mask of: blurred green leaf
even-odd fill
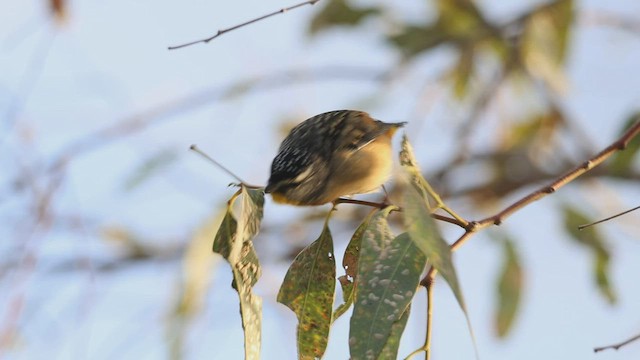
[[[213,251],[223,256],[231,266],[233,274],[232,287],[238,291],[240,302],[240,310],[244,332],[245,359],[260,359],[261,335],[262,298],[252,293],[252,288],[261,276],[261,268],[252,241],[258,232],[263,213],[264,193],[262,189],[248,189],[242,186],[229,202],[225,216],[215,237],[213,245]],[[233,205],[238,196],[242,197],[239,220],[234,216]]]
[[[610,168],[615,173],[621,173],[629,170],[632,166],[640,150],[640,137],[636,137],[630,141],[625,149],[614,154],[610,161]],[[621,135],[629,129],[633,125],[640,120],[640,111],[631,115],[624,124],[619,133]]]
[[[528,18],[524,28],[521,45],[521,54],[528,71],[544,81],[557,92],[564,92],[567,86],[567,81],[562,66],[566,57],[571,25],[574,17],[574,0],[557,0],[552,5],[545,7]]]
[[[464,98],[468,92],[468,86],[473,74],[475,57],[475,50],[473,46],[467,46],[461,50],[456,64],[452,70],[451,75],[453,82],[453,87],[455,96],[460,99]]]
[[[319,238],[306,248],[296,257],[288,270],[277,297],[277,301],[290,308],[296,315],[298,319],[297,338],[298,355],[300,359],[322,358],[327,345],[329,332],[332,321],[332,307],[334,302],[336,269],[332,236],[328,227],[328,216],[323,229]]]
[[[314,16],[309,27],[309,33],[314,34],[320,31],[336,26],[356,26],[366,18],[379,13],[380,9],[373,7],[352,7],[347,0],[330,0],[326,2],[326,6]]]
[[[607,245],[595,226],[589,227],[582,230],[578,230],[578,226],[592,222],[589,218],[580,211],[566,204],[563,209],[565,229],[577,242],[587,247],[592,253],[594,258],[593,271],[594,279],[602,296],[611,304],[616,303],[616,295],[609,279],[609,265],[610,255]]]
[[[498,301],[495,316],[495,329],[498,336],[504,338],[510,330],[513,324],[521,302],[521,294],[523,283],[523,272],[520,264],[520,260],[513,243],[510,239],[504,239],[503,244],[503,256],[504,258],[502,268],[498,279],[497,290]]]
[[[345,271],[345,275],[340,276],[338,279],[341,285],[343,294],[343,299],[344,303],[339,306],[335,311],[333,317],[333,321],[334,321],[346,312],[353,302],[355,291],[354,292],[357,283],[358,260],[363,236],[370,220],[375,212],[372,212],[359,226],[354,233],[345,251],[343,258],[343,267]]]
[[[349,343],[351,359],[361,359],[396,358],[395,354],[382,358],[381,354],[387,344],[386,353],[397,352],[397,345],[406,321],[402,319],[419,285],[420,276],[426,264],[426,259],[406,233],[394,238],[387,222],[387,216],[395,207],[388,207],[373,214],[365,231],[361,247],[357,273],[358,283],[354,304],[354,308],[350,323]]]
[[[438,15],[436,20],[432,23],[423,25],[408,25],[388,39],[390,43],[400,50],[405,56],[410,58],[444,43],[448,43],[457,47],[472,46],[483,41],[495,33],[494,28],[487,22],[479,9],[475,5],[473,1],[467,0],[438,0],[436,3]]]
[[[130,175],[124,182],[123,187],[125,191],[130,191],[135,189],[153,176],[157,175],[164,169],[165,169],[172,164],[179,158],[176,151],[170,149],[166,149],[158,153],[157,153],[143,161]]]

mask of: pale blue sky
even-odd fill
[[[0,328],[12,312],[11,303],[23,294],[27,301],[19,321],[19,341],[9,350],[0,348],[0,358],[19,359],[165,359],[165,324],[177,291],[182,268],[179,261],[161,261],[108,272],[91,271],[51,272],[52,266],[65,259],[90,259],[93,265],[117,256],[117,247],[101,240],[93,230],[106,225],[124,225],[154,241],[178,246],[189,241],[191,232],[209,217],[232,192],[225,185],[233,180],[186,150],[193,142],[251,183],[264,184],[281,136],[277,125],[283,118],[301,121],[308,116],[333,109],[362,108],[381,120],[410,122],[422,80],[404,76],[381,94],[378,83],[367,81],[325,81],[267,90],[219,101],[169,118],[162,124],[90,151],[74,160],[56,206],[61,213],[82,213],[93,219],[86,232],[57,232],[31,239],[11,237],[26,211],[23,199],[1,204],[0,250],[8,254],[25,241],[40,259],[32,272],[14,266],[0,277]],[[210,2],[206,1],[72,1],[67,23],[58,29],[41,75],[16,119],[17,134],[34,139],[29,144],[10,134],[0,149],[0,166],[9,170],[0,175],[3,192],[15,169],[15,154],[26,163],[53,158],[67,143],[128,116],[204,89],[218,87],[291,69],[311,70],[330,65],[358,66],[382,70],[394,64],[398,56],[377,39],[378,23],[371,22],[355,32],[330,31],[310,40],[304,30],[315,8],[306,7],[225,35],[211,43],[171,52],[165,47],[210,35],[220,29],[291,4],[285,1]],[[640,187],[628,185],[609,188],[610,194],[585,197],[572,186],[519,212],[492,233],[513,233],[526,270],[524,301],[512,334],[505,340],[497,340],[492,331],[495,278],[501,262],[498,244],[481,233],[454,255],[482,359],[632,359],[640,357],[640,343],[620,350],[593,354],[592,347],[620,341],[640,332],[640,256],[639,213],[628,215],[626,228],[611,223],[601,227],[612,246],[612,280],[620,301],[612,308],[600,297],[592,281],[590,254],[565,237],[556,205],[565,199],[576,205],[606,203],[610,209],[638,206]],[[568,63],[569,90],[563,99],[570,114],[580,122],[599,149],[614,140],[620,118],[640,107],[640,37],[616,30],[582,24],[577,28]],[[41,2],[0,0],[0,109],[4,110],[20,92],[24,71],[32,55],[51,33]],[[264,223],[271,231],[257,240],[262,261],[267,264],[257,289],[264,300],[263,359],[294,359],[295,316],[274,300],[286,269],[267,248],[285,240],[277,233],[301,210],[268,203]],[[227,265],[216,267],[212,288],[187,338],[186,359],[241,359],[242,335],[236,293],[229,287],[230,273]],[[463,316],[442,280],[436,285],[433,359],[472,359],[473,352]],[[437,102],[414,140],[423,169],[437,168],[451,148],[452,124],[463,116],[453,103]],[[169,147],[179,154],[178,162],[134,192],[122,192],[122,184],[141,161]],[[424,291],[420,292],[399,353],[405,355],[421,344],[424,330]],[[347,359],[348,315],[333,327],[326,359]],[[640,19],[640,2],[580,0],[579,9],[606,9]],[[451,61],[451,54],[440,50],[413,66],[423,78],[434,77]],[[533,1],[505,4],[499,1],[480,1],[490,15],[508,18],[513,10],[527,8]],[[424,5],[419,1],[406,1],[397,11],[418,20]],[[345,247],[349,232],[335,232],[337,253]],[[299,242],[308,244],[320,231],[309,230]],[[338,217],[331,224],[348,231],[348,223]],[[448,240],[458,234],[446,232]]]

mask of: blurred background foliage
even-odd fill
[[[0,306],[0,353],[21,355],[42,335],[53,332],[32,327],[30,320],[44,315],[38,311],[60,282],[77,281],[78,273],[89,276],[65,294],[85,299],[101,295],[89,284],[106,274],[120,273],[111,281],[157,270],[169,282],[162,298],[153,300],[155,311],[142,327],[159,322],[166,326],[167,348],[155,351],[148,356],[184,356],[185,337],[206,325],[194,325],[194,318],[205,315],[219,258],[210,254],[213,236],[221,221],[226,197],[223,181],[213,184],[202,181],[205,163],[189,160],[188,141],[206,141],[201,128],[181,128],[183,142],[153,144],[159,138],[170,137],[175,128],[165,126],[213,104],[225,103],[250,107],[257,94],[276,94],[269,100],[277,106],[249,130],[261,132],[268,128],[274,134],[272,143],[251,148],[251,137],[233,127],[218,127],[214,132],[232,140],[212,155],[239,154],[228,166],[245,172],[260,161],[265,181],[268,164],[278,142],[294,124],[315,113],[339,107],[356,108],[410,120],[408,131],[426,171],[424,175],[453,207],[470,218],[491,214],[512,200],[546,182],[603,148],[639,118],[640,99],[636,96],[600,120],[588,121],[576,116],[573,84],[567,66],[585,53],[576,51],[576,38],[594,36],[589,30],[595,26],[626,34],[636,56],[640,26],[640,9],[627,13],[598,10],[602,3],[563,0],[543,2],[528,1],[502,9],[500,1],[443,0],[417,1],[412,5],[378,1],[324,0],[286,15],[300,19],[302,48],[313,53],[314,46],[325,52],[332,65],[291,67],[202,86],[171,91],[165,89],[161,97],[142,99],[107,121],[83,123],[83,112],[56,113],[57,126],[36,118],[37,97],[57,99],[55,86],[39,87],[48,70],[45,60],[57,45],[53,39],[84,23],[77,1],[51,0],[35,5],[47,27],[18,26],[3,36],[3,63],[15,55],[27,58],[21,76],[1,78],[3,112],[0,142],[0,214],[3,225],[0,266]],[[635,139],[628,148],[574,183],[573,190],[553,195],[544,211],[557,213],[565,225],[565,234],[591,255],[592,280],[604,302],[614,304],[621,296],[611,269],[617,258],[611,244],[617,241],[606,228],[618,226],[630,237],[638,239],[638,213],[613,224],[577,232],[576,226],[633,206],[640,177],[640,139]],[[286,268],[297,252],[320,233],[327,209],[276,210],[262,225],[261,236],[268,238],[256,250],[273,274],[262,279],[266,301],[275,302],[275,293]],[[494,333],[503,339],[513,327],[527,292],[526,274],[532,270],[525,265],[517,227],[492,232],[501,266],[495,278]],[[177,192],[189,193],[201,203],[198,209],[165,208],[160,219],[154,218],[152,201],[148,213],[116,217],[120,207]],[[96,172],[96,167],[82,168],[83,161],[103,162],[94,180],[100,195],[118,199],[116,206],[74,212],[82,172]],[[278,98],[280,90],[315,87],[325,102],[317,107],[285,104]],[[325,88],[318,84],[334,81],[366,82],[370,88],[343,101],[330,97],[340,84]],[[369,210],[345,207],[339,211],[337,228],[351,233]],[[188,212],[192,220],[177,231],[161,233],[177,212]],[[109,147],[142,140],[140,156],[126,158],[130,153],[108,151]],[[331,44],[349,41],[355,59],[367,59],[360,64],[341,60],[342,44],[332,53]],[[36,30],[45,33],[27,57],[18,51]],[[264,32],[263,41],[278,42],[258,25],[240,30],[250,38]],[[231,33],[225,35],[226,46],[253,47]],[[183,49],[174,57],[197,58],[204,54]],[[61,301],[59,308],[80,303],[91,313],[89,301]],[[126,342],[108,345],[112,355],[131,345]],[[135,49],[123,48],[111,56],[136,56]],[[198,4],[188,4],[181,15],[188,19]],[[239,19],[261,14],[249,6]],[[233,117],[233,112],[222,110],[213,118]],[[592,72],[600,71],[587,59],[581,59]],[[126,171],[110,172],[111,165],[126,166]],[[214,51],[222,39],[203,45]],[[222,279],[215,291],[230,291]],[[281,16],[268,21],[289,26]],[[211,21],[201,31],[215,32]],[[606,59],[615,65],[620,53]],[[224,71],[225,64],[215,64],[215,71]],[[80,196],[85,204],[95,196]],[[385,60],[377,63],[368,60],[379,56]],[[158,185],[158,177],[170,185]],[[126,286],[145,286],[134,281]],[[90,157],[106,148],[104,155]],[[83,315],[82,325],[92,317]],[[199,115],[208,122],[211,115]]]

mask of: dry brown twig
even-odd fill
[[[175,46],[168,47],[168,50],[174,50],[190,46],[195,44],[202,43],[207,43],[222,35],[226,33],[237,29],[254,23],[279,14],[282,14],[291,10],[307,5],[313,5],[321,0],[310,0],[289,7],[283,8],[279,10],[273,12],[245,22],[225,29],[219,29],[216,34],[210,37]]]

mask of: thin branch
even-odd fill
[[[616,152],[625,149],[627,145],[634,137],[640,133],[640,120],[631,127],[616,141],[594,156],[573,169],[560,176],[550,184],[542,187],[532,193],[517,201],[500,212],[494,215],[477,222],[477,230],[492,225],[499,225],[508,217],[520,209],[535,201],[555,192],[559,189],[583,174],[589,171],[603,162]]]
[[[173,50],[182,48],[190,46],[195,44],[202,43],[207,43],[222,35],[226,33],[251,24],[279,14],[282,14],[288,11],[307,5],[313,5],[321,0],[310,0],[288,7],[284,8],[248,21],[225,29],[218,30],[216,34],[210,37],[175,46],[168,47],[168,50]]]
[[[56,37],[57,32],[53,32],[50,36],[45,33],[28,61],[20,80],[17,93],[6,110],[4,116],[4,133],[0,140],[0,144],[4,143],[10,135],[13,130],[19,122],[19,118],[44,71]]]
[[[421,352],[425,352],[425,360],[430,360],[431,356],[430,348],[433,329],[433,287],[435,283],[435,268],[431,267],[429,272],[433,274],[425,276],[425,279],[428,279],[428,282],[424,284],[427,292],[427,309],[426,330],[425,341],[423,345],[408,355],[404,360],[408,360]]]
[[[610,12],[599,10],[584,11],[581,15],[581,20],[588,25],[610,26],[630,33],[636,35],[640,35],[640,19]]]
[[[362,200],[346,198],[339,198],[333,201],[333,205],[336,206],[339,204],[350,204],[366,206],[383,209],[389,206],[393,206],[397,208],[394,211],[402,212],[403,210],[401,207],[391,204],[383,202],[373,202]],[[449,223],[460,227],[466,229],[468,225],[466,223],[462,222],[455,218],[437,214],[433,213],[430,215],[433,219]]]
[[[640,334],[637,335],[627,340],[617,344],[594,348],[594,352],[596,353],[604,350],[611,349],[617,350],[622,347],[628,344],[640,339]]]
[[[637,206],[637,207],[627,210],[612,216],[591,223],[578,226],[578,230],[582,230],[588,227],[613,219],[631,212],[640,209],[640,206]]]
[[[247,184],[247,183],[234,173],[230,170],[215,160],[210,156],[201,150],[194,144],[190,146],[190,150],[195,152],[197,153],[210,162],[215,166],[229,175],[235,179],[242,184]]]
[[[478,231],[487,227],[494,225],[499,225],[512,214],[533,202],[553,193],[565,185],[599,165],[611,156],[618,151],[624,150],[630,141],[640,133],[640,118],[633,126],[632,126],[617,140],[600,152],[588,160],[578,166],[555,179],[551,184],[544,186],[518,200],[503,210],[494,215],[478,221],[469,221],[465,231],[450,247],[452,252],[457,250]],[[421,280],[420,284],[425,286],[431,282],[435,276],[435,270],[432,266],[426,276]]]

